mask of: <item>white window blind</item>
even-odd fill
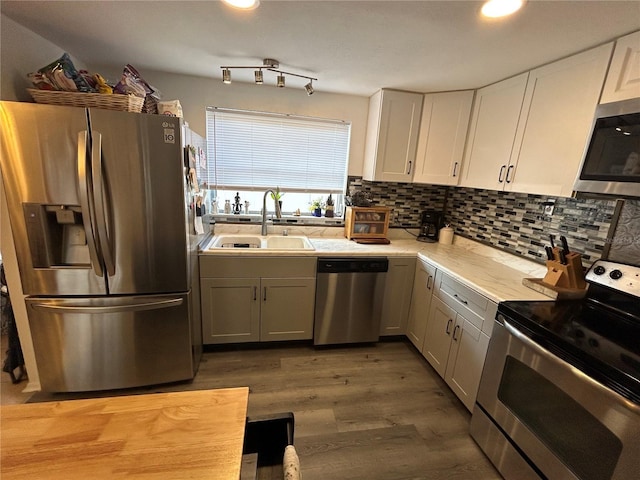
[[[346,185],[350,132],[350,123],[342,121],[208,107],[207,112],[208,183],[211,188],[220,188],[244,190],[263,190],[278,186],[283,191],[303,192],[343,193]]]

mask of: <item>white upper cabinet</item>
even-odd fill
[[[640,30],[617,40],[613,56],[602,94],[600,103],[606,103],[630,99],[640,97]]]
[[[370,98],[363,173],[363,179],[371,181],[411,182],[416,153],[423,95],[418,93],[389,90],[381,89]]]
[[[539,68],[530,72],[521,119],[516,136],[517,151],[514,148],[515,166],[505,180],[505,190],[528,193],[570,197],[588,139],[596,107],[613,47],[611,43]]]
[[[481,89],[476,98],[463,169],[462,186],[569,197],[572,193],[574,181],[579,168],[592,123],[594,113],[602,87],[613,45],[611,43],[532,70],[527,74]],[[521,108],[516,108],[519,100]]]
[[[474,91],[457,91],[441,93],[426,94],[424,98],[413,181],[417,183],[424,183],[446,185],[457,185],[460,177],[464,148],[473,100]]]
[[[524,98],[527,83],[528,73],[526,73],[477,90],[467,143],[463,167],[463,171],[460,183],[463,186],[496,190],[502,190],[507,172],[507,167],[512,154],[516,132]]]

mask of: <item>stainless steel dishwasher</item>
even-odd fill
[[[379,335],[383,296],[389,260],[385,257],[339,258],[320,258],[317,263],[316,299],[314,334],[314,345],[324,345],[365,342],[373,342],[379,340]]]

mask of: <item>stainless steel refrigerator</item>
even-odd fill
[[[182,120],[174,117],[14,102],[0,102],[1,150],[0,164],[20,273],[42,390],[59,392],[116,389],[191,379],[195,375],[202,350],[197,263],[198,238],[193,231],[193,205],[185,168]]]

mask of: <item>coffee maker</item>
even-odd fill
[[[422,211],[421,220],[420,232],[416,240],[430,243],[437,242],[440,228],[443,226],[443,215],[441,212],[430,210]]]

